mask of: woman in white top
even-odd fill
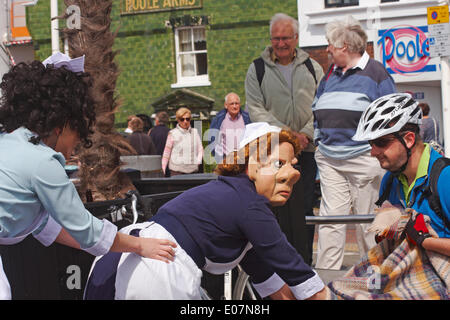
[[[0,246],[18,243],[31,233],[46,246],[55,241],[69,246],[82,249],[94,255],[103,255],[109,251],[122,252],[133,252],[142,256],[167,261],[172,260],[174,243],[167,240],[138,238],[117,232],[117,227],[106,220],[101,221],[87,211],[64,170],[65,159],[71,155],[73,148],[81,141],[86,148],[92,144],[89,139],[96,117],[93,108],[93,101],[89,93],[91,82],[88,74],[84,73],[83,63],[79,64],[79,59],[70,59],[65,55],[58,53],[49,58],[51,63],[35,61],[29,64],[21,63],[15,66],[5,74],[1,83],[0,121],[7,132],[0,135]],[[11,299],[10,285],[2,269],[0,259],[0,299]]]
[[[202,163],[203,153],[203,146],[198,132],[196,128],[192,128],[190,124],[191,118],[191,112],[188,108],[182,107],[176,111],[176,119],[178,123],[176,127],[170,131],[167,137],[166,143],[162,159],[162,169],[165,174],[167,166],[169,167],[171,176],[176,175],[194,173],[198,171],[198,167]]]

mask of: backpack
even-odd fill
[[[450,165],[450,158],[442,157],[435,160],[430,172],[428,185],[422,187],[423,191],[421,196],[418,201],[419,205],[424,199],[427,199],[430,207],[438,216],[443,222],[446,229],[450,230],[450,222],[442,211],[442,207],[439,195],[437,191],[437,185],[438,179],[443,169]],[[387,181],[386,188],[383,193],[380,197],[375,204],[380,207],[384,201],[388,199],[392,186],[394,176],[392,173]]]
[[[253,62],[255,66],[256,74],[259,84],[260,88],[265,72],[265,65],[264,60],[260,57],[256,59]],[[316,84],[317,86],[317,80],[314,68],[310,58],[309,57],[306,61],[305,59],[305,65],[314,78]]]

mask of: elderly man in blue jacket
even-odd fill
[[[215,157],[217,163],[221,162],[222,158],[227,154],[237,149],[241,134],[244,132],[245,126],[251,121],[248,113],[241,110],[240,98],[235,92],[230,92],[225,97],[224,109],[219,112],[212,120],[210,127],[209,138],[209,144],[212,155]]]

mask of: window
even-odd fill
[[[197,26],[195,27],[180,27],[175,30],[176,59],[177,83],[171,86],[173,87],[200,86],[210,85],[208,77],[206,35],[204,26]]]
[[[337,7],[350,6],[358,6],[359,4],[359,0],[325,0],[325,8]]]
[[[15,40],[31,40],[31,37],[26,25],[26,9],[24,5],[24,1],[14,0],[9,4],[11,5],[10,10],[10,18],[11,20],[10,25],[10,29],[11,33],[10,36],[10,40],[14,41]]]

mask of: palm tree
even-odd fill
[[[118,50],[112,50],[117,31],[113,34],[110,29],[111,23],[111,13],[113,0],[64,0],[66,6],[76,5],[80,9],[81,19],[80,29],[66,28],[62,30],[68,40],[69,48],[69,55],[73,58],[85,55],[85,71],[89,73],[93,79],[92,93],[95,103],[93,107],[97,115],[97,119],[92,138],[93,146],[89,149],[81,149],[80,154],[95,153],[99,144],[104,145],[105,139],[112,146],[118,149],[121,155],[136,155],[135,151],[124,137],[116,131],[114,126],[115,114],[121,104],[115,91],[119,70],[113,59],[118,54]],[[89,175],[82,178],[90,181],[82,181],[81,185],[87,188],[98,189],[102,187],[96,185],[96,175]],[[117,181],[117,177],[111,177],[111,183]],[[71,16],[66,14],[58,18],[68,18]],[[111,169],[115,172],[119,173],[116,167]],[[79,190],[81,194],[87,190]],[[107,195],[104,200],[110,200]],[[80,159],[87,158],[80,155]],[[103,181],[103,185],[109,185]],[[116,187],[120,190],[120,186]]]

